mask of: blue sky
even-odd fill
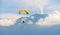
[[[19,10],[23,8],[25,8],[27,9],[30,10],[30,15],[32,13],[32,14],[39,13],[42,11],[40,9],[41,6],[43,6],[43,10],[44,10],[44,12],[46,15],[47,13],[52,13],[55,10],[49,9],[49,7],[52,7],[53,9],[56,9],[55,7],[53,8],[53,5],[56,5],[56,7],[60,5],[60,0],[46,0],[44,1],[44,0],[41,1],[40,0],[37,1],[37,0],[34,1],[34,0],[2,0],[2,2],[0,4],[2,5],[0,6],[0,13],[15,13],[18,14]],[[58,4],[57,6],[56,4]],[[40,5],[40,8],[39,5]],[[38,3],[36,4],[36,3]],[[47,3],[49,3],[47,4]],[[36,11],[38,11],[36,12]],[[39,1],[39,2],[38,1]],[[41,3],[40,2],[41,2]],[[45,3],[45,4],[44,4]],[[60,10],[60,9],[59,10]]]

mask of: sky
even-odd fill
[[[44,12],[44,14],[48,14],[51,13],[56,10],[60,10],[59,5],[60,7],[60,0],[1,0],[1,1],[0,5],[1,3],[0,8],[0,13],[14,13],[18,14],[19,10],[25,8],[29,10],[30,12],[30,14],[41,13],[42,8]],[[36,11],[38,12],[35,12]]]
[[[44,19],[45,21],[43,21],[43,19],[38,21],[37,23],[40,23],[40,21],[42,22],[40,25],[44,25],[44,24],[41,24],[45,22],[50,23],[48,25],[52,25],[55,24],[55,21],[56,23],[60,23],[60,19],[59,19],[60,18],[60,0],[0,0],[0,23],[1,25],[4,25],[5,23],[7,23],[7,25],[9,25],[15,23],[16,19],[17,19],[21,17],[19,15],[18,13],[20,9],[22,9],[25,8],[29,10],[29,14],[28,15],[34,15],[34,14],[48,14],[48,17]],[[54,20],[52,20],[53,18]],[[57,19],[58,21],[56,21]],[[8,21],[8,20],[10,20]],[[1,20],[2,19],[2,20]],[[13,20],[12,19],[13,19]],[[4,21],[4,22],[3,21]],[[8,23],[7,22],[8,22]],[[53,23],[53,24],[52,24]]]

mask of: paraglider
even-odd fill
[[[26,12],[26,14],[29,14],[29,10],[25,9],[21,9],[20,11],[19,9],[19,14],[22,14],[22,12]]]
[[[23,13],[24,12],[27,14],[29,14],[29,10],[27,9],[22,9],[20,10],[19,11],[19,15]],[[22,15],[21,19],[27,18],[29,16],[27,15]],[[22,22],[24,23],[27,22],[23,20]],[[25,16],[26,16],[26,17],[25,18]]]

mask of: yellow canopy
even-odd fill
[[[22,14],[22,12],[26,12],[26,14],[29,14],[29,11],[26,9],[21,9],[19,12],[19,14]]]

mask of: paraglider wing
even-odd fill
[[[22,14],[22,12],[26,12],[26,14],[29,14],[29,11],[26,9],[21,9],[19,12],[19,14]]]

